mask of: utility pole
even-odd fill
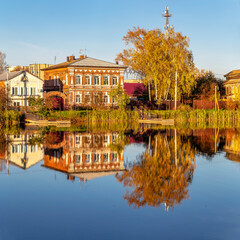
[[[170,26],[169,25],[169,19],[172,15],[172,13],[169,13],[169,9],[167,5],[164,12],[162,15],[162,16],[166,18],[166,25],[165,23],[164,27],[167,32]]]
[[[177,110],[177,82],[178,74],[176,69],[175,74],[175,110]]]

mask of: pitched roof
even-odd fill
[[[85,57],[87,58],[81,58],[68,62],[66,62],[51,66],[47,68],[41,69],[42,70],[48,70],[60,68],[69,67],[89,67],[106,68],[127,68],[127,66],[115,64],[113,63],[89,57]]]
[[[8,80],[9,80],[21,74],[23,74],[21,73],[25,71],[15,71],[13,72],[9,72],[8,75]],[[0,81],[6,81],[7,79],[7,73],[2,73],[4,74],[0,74]]]
[[[236,75],[240,76],[240,70],[234,70],[224,75],[224,77],[233,76],[235,77]]]
[[[35,77],[36,78],[37,78],[42,81],[43,81],[43,80],[32,74],[24,70],[22,70],[20,71],[9,72],[8,75],[8,80],[10,80],[24,73],[25,72],[27,74],[29,74]],[[6,81],[7,79],[7,73],[2,73],[4,74],[0,74],[0,81]]]

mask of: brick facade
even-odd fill
[[[67,62],[53,66],[49,68],[44,69],[44,74],[45,78],[44,85],[44,91],[47,93],[53,91],[60,91],[66,95],[64,106],[65,109],[69,108],[72,106],[93,106],[97,104],[102,105],[110,106],[113,104],[112,100],[109,95],[111,89],[117,87],[119,84],[123,86],[124,82],[124,71],[126,67],[121,65],[110,63],[103,61],[87,57],[85,58],[82,57],[76,60],[72,55],[72,59],[68,57]]]

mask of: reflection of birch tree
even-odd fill
[[[139,161],[131,166],[129,166],[129,170],[116,176],[117,180],[129,189],[125,193],[124,199],[126,199],[129,205],[136,207],[142,207],[147,205],[157,207],[164,203],[168,207],[172,207],[181,203],[182,200],[188,198],[188,186],[192,179],[195,166],[195,150],[191,148],[190,142],[182,142],[180,137],[173,138],[169,141],[163,135],[158,135],[151,141],[150,139],[150,146],[144,153]]]

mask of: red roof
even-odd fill
[[[125,89],[127,94],[132,97],[140,95],[142,95],[145,89],[145,87],[143,83],[124,83],[124,89]]]

